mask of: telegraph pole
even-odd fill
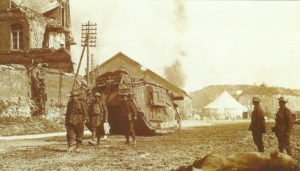
[[[86,47],[87,51],[87,59],[86,76],[86,80],[89,87],[90,78],[89,80],[90,64],[90,55],[89,48],[92,47],[96,47],[97,31],[97,24],[95,23],[91,23],[89,20],[87,24],[82,24],[81,46],[84,47]]]
[[[95,69],[94,68],[94,54],[92,52],[91,57],[91,70]]]

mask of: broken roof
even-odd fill
[[[46,17],[42,14],[33,10],[32,9],[25,6],[17,6],[17,8],[15,8],[23,13],[24,13],[26,18],[31,21],[32,20],[36,21],[40,23],[45,23],[45,24],[48,28],[63,29],[64,27],[59,23],[53,19],[51,19]]]
[[[54,9],[60,6],[61,2],[62,1],[56,0],[13,0],[13,2],[17,5],[22,7],[26,7],[31,9],[37,12],[42,14],[49,11]]]

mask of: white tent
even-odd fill
[[[242,118],[244,112],[248,111],[248,108],[244,106],[241,104],[236,100],[226,91],[224,91],[221,95],[217,97],[214,101],[210,103],[206,106],[204,108],[205,112],[211,116],[216,118],[217,119],[231,119]]]

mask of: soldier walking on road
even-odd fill
[[[135,131],[134,126],[134,122],[137,118],[137,112],[133,99],[133,94],[127,94],[129,95],[125,95],[123,100],[124,104],[124,113],[125,119],[124,117],[125,123],[125,132],[126,144],[130,144],[129,137],[131,136],[133,141],[132,144],[135,145],[136,143]]]
[[[74,150],[73,142],[74,138],[75,135],[76,137],[76,147],[75,152],[80,152],[80,146],[82,142],[84,130],[84,122],[86,121],[87,117],[87,111],[85,106],[82,101],[78,99],[79,93],[75,92],[72,92],[71,97],[69,102],[68,102],[66,115],[65,122],[67,130],[67,136],[66,134],[68,146],[68,152]]]
[[[97,144],[99,147],[100,143],[100,138],[103,133],[104,135],[103,126],[104,122],[107,122],[108,120],[108,113],[106,105],[104,101],[101,97],[101,94],[97,92],[96,94],[95,92],[95,99],[93,103],[92,101],[91,108],[89,114],[90,125],[92,134],[92,141],[89,141],[90,144],[95,145],[95,139],[97,136]]]
[[[260,105],[260,99],[256,97],[253,97],[252,102],[254,106],[254,108],[251,117],[251,122],[249,128],[250,131],[252,131],[253,140],[259,152],[264,152],[263,135],[265,132],[266,134],[266,129],[264,115],[263,111]]]
[[[291,156],[292,152],[290,145],[290,136],[292,129],[293,124],[292,113],[286,106],[287,100],[283,97],[281,97],[278,99],[279,103],[279,109],[276,115],[275,123],[275,127],[272,128],[272,131],[276,133],[275,134],[278,140],[278,145],[279,151],[283,153],[285,148],[287,154]]]

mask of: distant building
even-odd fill
[[[275,94],[260,94],[256,93],[258,94],[244,94],[239,97],[239,102],[244,105],[250,109],[253,109],[252,99],[255,95],[255,97],[259,97],[261,100],[260,104],[265,113],[265,116],[272,118],[275,118],[275,116],[279,107],[278,101],[277,99],[281,96],[287,97],[288,101],[287,105],[292,112],[292,113],[296,114],[297,118],[300,118],[300,96],[296,95],[297,94],[293,95]]]
[[[182,96],[184,100],[179,100],[175,102],[179,105],[180,115],[185,118],[190,117],[192,117],[192,100],[189,94],[180,88],[173,84],[168,81],[159,75],[150,70],[143,67],[142,65],[128,57],[122,53],[120,52],[100,65],[90,72],[90,83],[94,85],[95,78],[99,76],[104,73],[109,72],[115,71],[121,69],[128,71],[128,73],[134,77],[143,79],[148,82],[159,85],[168,89],[172,92],[177,96]]]
[[[73,72],[73,65],[70,53],[70,48],[74,41],[71,35],[71,29],[70,8],[68,0],[0,0],[0,7],[0,64],[21,64],[28,68],[33,62],[40,63],[47,63],[50,68],[58,69],[67,72]]]

